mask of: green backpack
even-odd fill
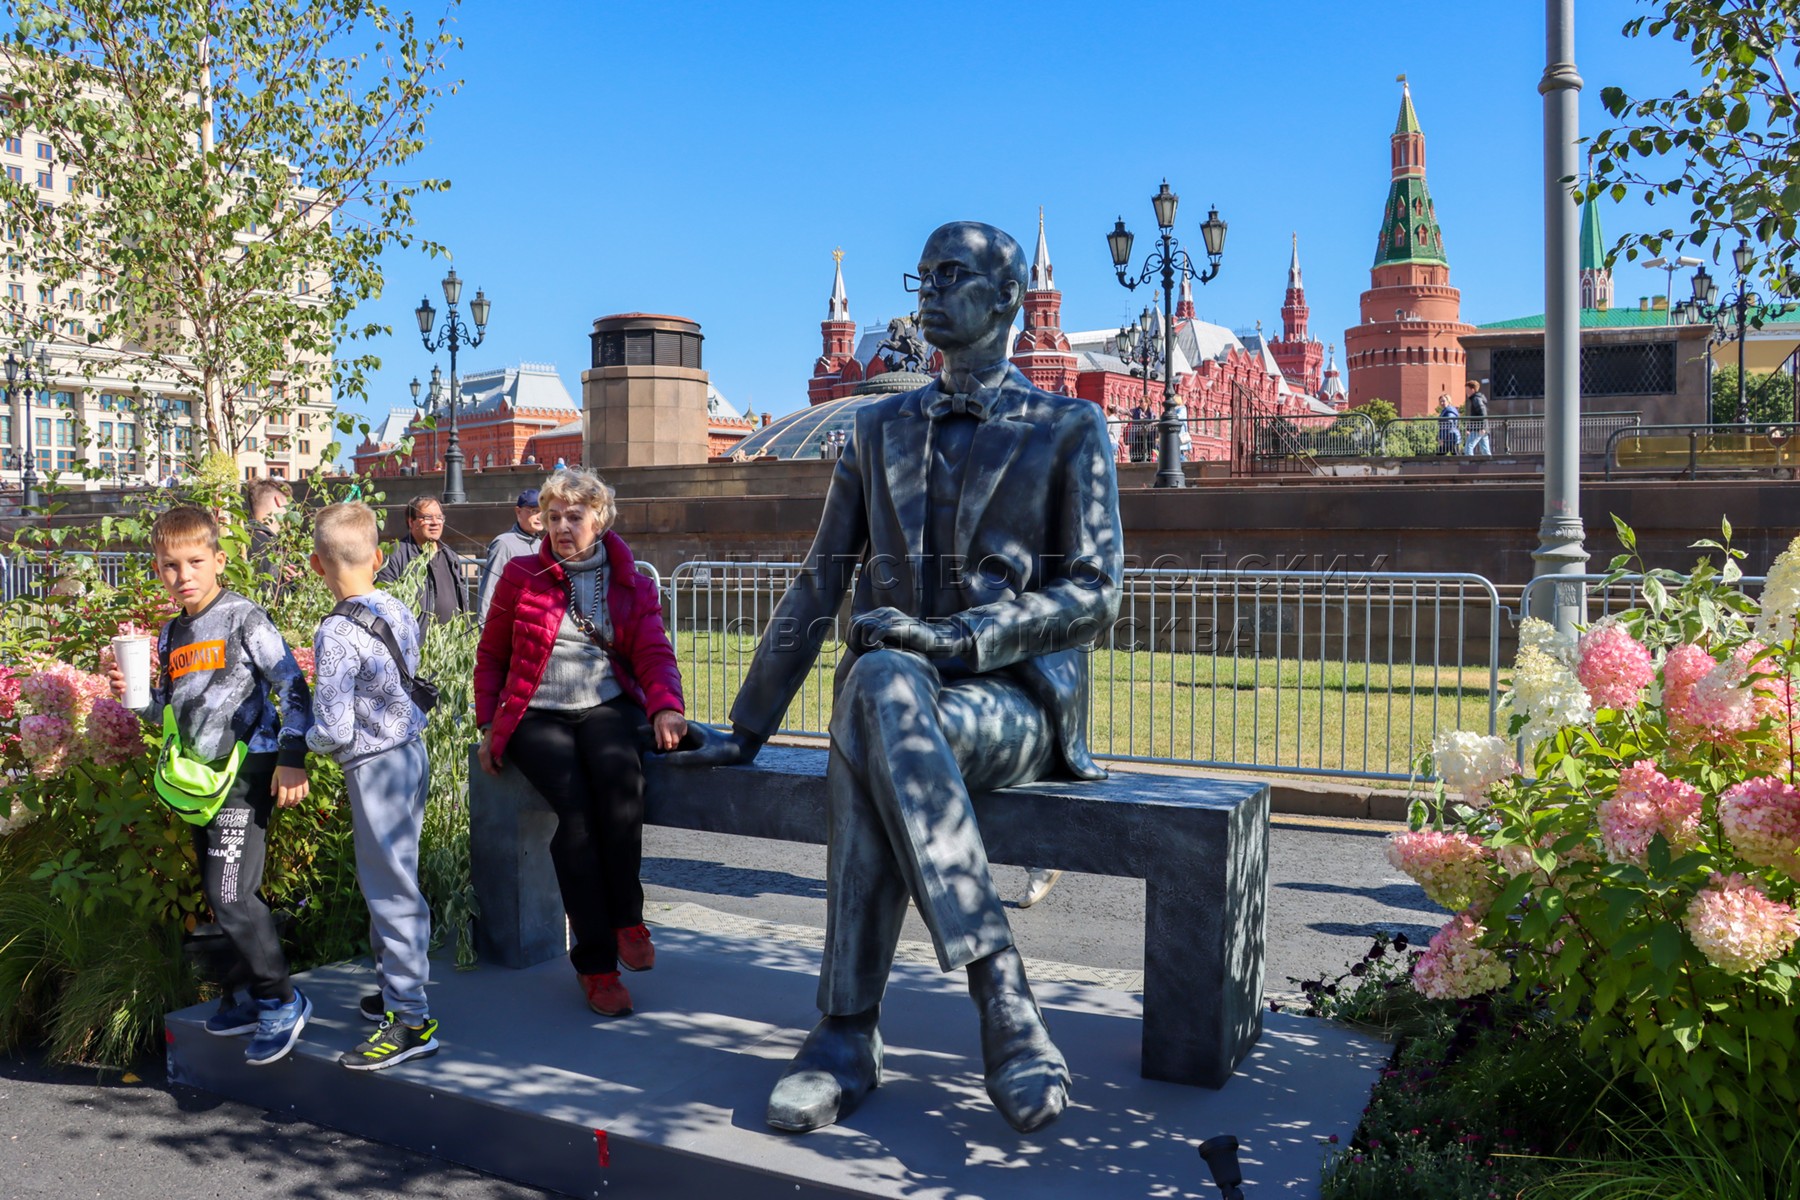
[[[189,755],[184,748],[178,730],[173,705],[165,705],[163,712],[164,744],[153,777],[155,789],[163,801],[186,823],[203,826],[213,820],[231,789],[248,752],[247,745],[238,741],[222,766],[214,767]]]

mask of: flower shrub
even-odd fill
[[[1794,775],[1797,714],[1790,680],[1800,657],[1793,618],[1800,605],[1800,538],[1777,559],[1763,607],[1733,586],[1741,577],[1727,522],[1721,538],[1696,545],[1723,558],[1722,568],[1702,559],[1690,575],[1644,571],[1641,606],[1592,629],[1572,648],[1541,623],[1526,621],[1507,711],[1510,733],[1528,749],[1531,774],[1494,781],[1476,804],[1441,792],[1435,808],[1415,804],[1412,832],[1395,839],[1392,859],[1438,901],[1457,911],[1413,969],[1414,985],[1426,996],[1456,999],[1508,988],[1513,999],[1540,1006],[1549,1022],[1575,1030],[1584,1053],[1666,1099],[1672,1124],[1691,1123],[1727,1143],[1791,1128],[1800,1092],[1788,1067],[1795,1051],[1800,810]],[[1624,553],[1612,563],[1610,579],[1622,578],[1635,560],[1635,535],[1619,521]]]
[[[190,830],[156,799],[149,782],[160,735],[113,701],[103,675],[111,638],[128,624],[154,630],[173,613],[165,592],[148,569],[106,584],[83,551],[96,547],[145,546],[151,512],[79,526],[30,527],[8,551],[55,583],[0,609],[0,948],[0,1050],[26,1037],[45,1039],[55,1057],[118,1065],[155,1044],[163,1012],[196,999],[203,989],[180,961],[178,938],[208,918],[197,883]],[[341,773],[329,760],[310,756],[311,796],[300,808],[282,811],[272,822],[262,893],[288,917],[283,942],[294,970],[367,953],[367,914],[355,880],[352,838]],[[466,698],[475,633],[472,627],[437,625],[427,637],[425,671],[449,685],[427,729],[434,770],[420,872],[439,936],[456,941],[459,962],[472,962],[466,807],[466,748],[472,740],[472,705]],[[314,629],[335,601],[312,573],[267,575],[248,559],[247,525],[235,482],[220,481],[185,495],[156,494],[156,503],[196,502],[224,515],[225,584],[262,604],[306,667]],[[310,532],[300,520],[288,520],[277,533],[275,560],[300,564],[310,551]],[[339,498],[316,479],[307,498],[315,504]],[[416,576],[394,585],[405,596],[417,592]]]

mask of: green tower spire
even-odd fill
[[[1403,96],[1395,130],[1391,137],[1393,177],[1380,231],[1374,266],[1416,263],[1447,265],[1434,207],[1425,180],[1425,139],[1402,74]]]
[[[1598,271],[1606,269],[1606,252],[1597,205],[1597,198],[1590,196],[1582,207],[1579,241],[1580,249],[1580,269],[1584,271]]]

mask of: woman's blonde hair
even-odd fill
[[[615,493],[613,488],[607,484],[593,471],[578,467],[559,470],[540,488],[539,501],[540,509],[546,509],[554,501],[559,501],[568,506],[581,505],[594,513],[599,522],[599,532],[603,534],[611,528],[616,516]]]

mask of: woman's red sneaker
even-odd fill
[[[632,927],[618,929],[616,933],[618,957],[622,966],[631,971],[646,971],[652,969],[655,963],[655,951],[649,931],[645,925],[639,924]]]
[[[579,976],[589,1007],[598,1014],[610,1017],[620,1017],[632,1013],[632,1003],[629,993],[620,981],[619,973],[615,971],[601,974],[583,974]]]

